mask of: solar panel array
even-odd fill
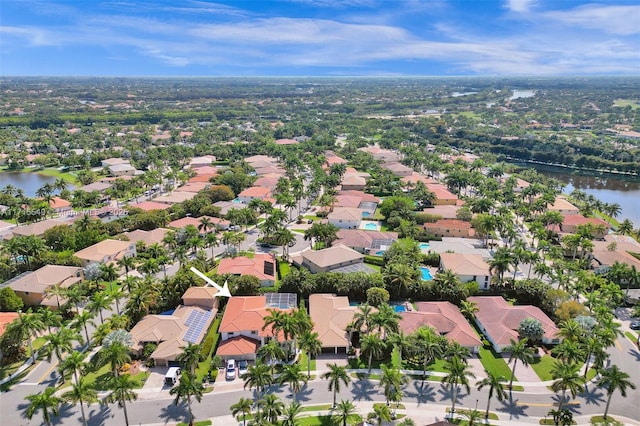
[[[297,295],[293,293],[265,293],[266,299],[266,307],[271,308],[288,309],[297,307]]]
[[[183,338],[186,342],[197,343],[198,338],[211,317],[212,312],[210,311],[200,312],[202,311],[193,310],[189,315],[185,323],[188,329]]]

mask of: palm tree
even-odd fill
[[[248,386],[250,389],[255,388],[255,397],[256,401],[260,399],[265,388],[273,382],[273,376],[270,372],[269,367],[265,364],[261,362],[257,362],[256,364],[249,367],[243,378],[245,380],[244,385],[245,390]]]
[[[205,357],[202,351],[202,346],[199,344],[194,344],[188,341],[187,346],[181,348],[183,351],[176,359],[181,365],[183,369],[191,373],[195,373],[195,370],[199,362],[203,361]]]
[[[73,349],[72,341],[81,341],[82,339],[78,332],[69,328],[62,328],[55,333],[50,334],[44,337],[47,343],[46,349],[47,353],[47,360],[50,362],[52,358],[53,354],[55,354],[60,363],[63,361],[63,352],[71,352]],[[64,382],[64,375],[61,375],[62,382]]]
[[[462,414],[467,418],[468,424],[467,422],[468,426],[472,426],[477,424],[477,422],[479,422],[482,417],[482,413],[476,409],[466,411]]]
[[[103,311],[104,309],[108,309],[111,305],[112,299],[109,294],[105,291],[101,291],[93,294],[92,298],[87,307],[89,310],[95,313],[98,313],[100,318],[101,324],[104,324]]]
[[[207,247],[211,248],[211,256],[212,260],[214,258],[213,249],[214,247],[218,247],[219,245],[218,239],[216,234],[212,232],[213,233],[208,233],[205,237],[205,243]]]
[[[99,265],[100,273],[100,278],[105,281],[110,281],[108,282],[114,281],[118,278],[120,274],[116,268],[116,264],[112,263],[103,263]]]
[[[208,217],[205,216],[201,217],[199,223],[197,227],[198,231],[199,231],[204,234],[207,234],[209,230],[213,229],[216,226],[210,221],[212,220]]]
[[[94,318],[94,314],[87,310],[83,310],[75,315],[73,320],[76,327],[80,328],[81,325],[84,330],[87,345],[90,345],[91,339],[88,332],[87,324]]]
[[[297,363],[286,365],[285,364],[284,369],[279,378],[280,384],[288,383],[290,387],[292,394],[292,400],[296,402],[296,397],[297,393],[301,390],[303,384],[307,382],[307,379],[302,371],[300,365]]]
[[[569,390],[574,399],[584,385],[584,379],[578,372],[579,367],[577,364],[566,362],[560,362],[556,361],[553,366],[550,372],[555,380],[551,385],[551,389],[555,392],[563,391],[562,393],[558,410],[561,410],[563,404],[565,399],[566,391]]]
[[[426,371],[427,367],[435,357],[443,354],[443,348],[442,341],[438,335],[436,335],[433,329],[429,327],[420,327],[412,336],[417,351],[423,354],[423,379],[426,379]]]
[[[285,353],[282,347],[276,339],[272,339],[258,349],[257,354],[261,359],[266,360],[270,364],[271,374],[274,375],[276,362],[285,358]]]
[[[284,404],[280,400],[278,396],[274,394],[266,394],[262,399],[258,401],[258,405],[262,408],[263,414],[266,419],[274,425],[277,421],[278,417],[283,413],[284,409]]]
[[[78,372],[82,371],[86,365],[85,360],[86,355],[82,352],[74,351],[66,356],[64,360],[60,360],[60,369],[61,375],[65,376],[67,372],[71,372],[73,374],[76,384],[79,380]]]
[[[628,235],[632,233],[633,231],[633,224],[631,220],[627,219],[625,219],[620,225],[617,230],[617,233],[623,235]]]
[[[406,296],[411,285],[416,282],[419,276],[416,268],[411,265],[403,263],[390,263],[384,270],[384,276],[386,281],[389,285],[388,287],[392,292],[392,296],[402,298]]]
[[[402,330],[397,330],[399,331],[393,333],[388,336],[388,341],[392,346],[398,353],[399,357],[399,365],[402,366],[403,359],[403,355],[411,355],[414,351],[414,344],[413,340],[409,335],[405,335]]]
[[[43,308],[43,309],[39,311],[40,318],[43,324],[47,324],[46,325],[49,335],[51,332],[51,326],[56,327],[61,325],[62,321],[62,316],[57,312],[52,311],[52,310],[47,308]]]
[[[341,400],[339,404],[333,406],[331,410],[334,413],[333,416],[336,420],[342,423],[342,426],[347,426],[347,422],[350,416],[356,413],[356,408],[354,404],[350,401],[346,400]]]
[[[458,391],[458,385],[464,386],[468,394],[471,390],[469,384],[469,377],[475,377],[468,364],[457,357],[454,357],[445,363],[445,369],[450,372],[441,381],[451,387],[451,398],[452,402],[451,407],[451,415],[456,412],[456,403]]]
[[[87,421],[84,408],[84,403],[89,404],[98,401],[97,391],[85,382],[83,378],[76,379],[76,382],[72,384],[72,388],[63,394],[62,398],[74,404],[80,404],[81,413],[84,426],[87,426]]]
[[[32,346],[32,340],[39,331],[43,330],[45,326],[41,320],[40,316],[32,312],[29,308],[25,314],[19,314],[19,324],[20,332],[22,336],[27,339],[29,346],[30,351],[32,358],[32,362],[36,363],[35,362],[35,353]]]
[[[513,360],[512,372],[509,385],[510,390],[515,377],[515,373],[517,361],[520,361],[526,366],[533,362],[534,352],[533,354],[533,349],[527,346],[527,338],[523,338],[517,342],[510,338],[510,346],[504,349],[504,350],[510,354],[508,362],[511,363]]]
[[[201,402],[204,391],[204,386],[201,381],[197,380],[196,376],[188,370],[182,372],[178,385],[169,390],[171,395],[175,396],[174,404],[177,406],[182,399],[187,402],[189,417],[189,425],[194,425],[194,417],[192,409],[192,402],[191,404],[192,397],[196,399],[197,402]]]
[[[340,383],[342,383],[347,387],[351,379],[347,371],[346,367],[337,365],[336,363],[331,363],[326,366],[329,367],[329,371],[323,374],[322,378],[329,381],[329,385],[328,387],[329,391],[333,391],[333,407],[336,407],[336,396],[340,389]]]
[[[27,395],[26,398],[30,403],[26,411],[26,415],[29,420],[39,411],[42,410],[42,413],[44,422],[47,426],[51,426],[51,415],[55,416],[59,416],[59,408],[62,402],[59,397],[55,396],[56,388],[54,387],[48,387],[44,390],[36,394]]]
[[[383,340],[387,340],[386,339],[388,332],[397,332],[400,319],[402,318],[389,304],[383,304],[378,307],[378,311],[372,315],[372,325],[377,326]]]
[[[384,341],[374,334],[368,334],[363,338],[361,340],[361,356],[366,356],[368,359],[368,374],[372,373],[371,372],[372,362],[373,358],[381,356],[383,352],[386,345]]]
[[[246,426],[246,415],[250,414],[253,403],[251,399],[242,397],[237,403],[233,404],[230,408],[233,416],[235,416],[238,421],[240,416],[242,414],[243,426]]]
[[[363,330],[363,326],[366,331],[370,331],[372,327],[371,326],[372,316],[374,312],[372,307],[369,304],[365,303],[358,307],[358,311],[354,314],[353,323],[354,329],[360,332],[364,331]]]
[[[607,394],[607,402],[603,418],[606,420],[613,393],[617,390],[619,390],[622,397],[626,397],[626,392],[627,388],[636,389],[636,386],[629,380],[630,375],[620,370],[616,365],[613,365],[609,368],[605,369],[601,372],[601,376],[597,384],[602,387],[606,388]]]
[[[137,259],[134,257],[130,256],[126,256],[121,259],[117,261],[118,266],[126,268],[125,269],[125,276],[129,278],[129,274],[130,270],[135,269],[135,268],[137,264]]]
[[[129,426],[129,422],[126,404],[127,401],[135,401],[137,398],[137,393],[132,390],[135,386],[135,382],[129,374],[118,376],[114,376],[109,382],[108,388],[112,391],[105,399],[106,404],[111,403],[118,402],[124,413],[126,426]]]
[[[116,341],[107,346],[103,346],[97,354],[98,364],[103,365],[110,364],[114,376],[119,376],[119,368],[126,363],[131,361],[131,357],[129,347],[118,341]]]
[[[506,379],[502,376],[498,376],[494,373],[487,370],[485,370],[487,377],[483,379],[476,383],[477,389],[480,390],[485,387],[489,388],[488,396],[488,400],[486,410],[484,418],[488,419],[489,415],[490,405],[494,392],[497,400],[501,402],[507,397],[507,394],[503,383]]]
[[[381,366],[382,374],[379,384],[383,387],[387,405],[389,405],[391,399],[395,396],[397,397],[402,395],[401,387],[409,382],[409,378],[401,373],[399,369],[382,364]],[[395,402],[399,402],[399,399]]]
[[[498,282],[502,284],[503,280],[504,274],[514,262],[514,256],[512,252],[509,248],[503,247],[499,247],[496,251],[493,257],[489,263],[491,273],[496,273],[498,277]]]
[[[479,309],[476,302],[463,300],[464,301],[461,301],[460,311],[465,317],[466,318],[470,320],[474,318],[475,314],[477,313]]]
[[[379,405],[374,405],[373,409],[374,411],[368,414],[367,419],[370,420],[376,420],[378,426],[381,426],[385,422],[392,422],[393,418],[388,406],[381,404],[377,404]]]
[[[291,404],[286,407],[283,412],[284,418],[281,423],[281,426],[297,426],[298,422],[297,423],[297,418],[301,412],[302,408],[300,403],[296,401],[292,401]]]
[[[319,338],[319,334],[315,332],[311,331],[306,331],[300,335],[298,342],[299,348],[305,351],[307,356],[307,376],[310,380],[311,375],[310,374],[312,357],[320,353],[322,349],[322,344]]]

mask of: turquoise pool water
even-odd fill
[[[237,199],[233,199],[232,202],[233,203],[241,203],[242,201],[240,199],[236,198]]]
[[[394,309],[395,312],[405,312],[406,310],[406,306],[403,304],[390,304]]]
[[[375,255],[379,256],[383,256],[385,252],[386,251],[378,251],[374,253],[376,254]]]
[[[421,250],[424,249],[428,249],[430,247],[429,243],[421,243],[420,242],[419,247]]]
[[[377,224],[373,223],[367,223],[364,228],[367,230],[377,230]]]
[[[368,217],[372,214],[370,212],[364,211],[362,214],[363,217]]]
[[[421,277],[423,281],[428,281],[433,279],[433,278],[429,269],[430,268],[422,267],[420,268],[421,272]]]

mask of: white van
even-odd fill
[[[175,385],[179,379],[179,378],[181,374],[181,369],[178,367],[170,367],[165,376],[164,380],[164,384],[171,387]]]

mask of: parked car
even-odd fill
[[[232,359],[227,361],[226,372],[226,380],[234,380],[236,377],[236,365],[235,360]]]
[[[241,377],[248,372],[248,361],[244,360],[240,360],[238,364],[238,376]]]
[[[181,369],[178,367],[170,367],[165,375],[164,382],[165,385],[168,386],[173,387],[179,379],[181,373]]]
[[[640,320],[635,320],[630,323],[630,328],[633,330],[640,330]]]

